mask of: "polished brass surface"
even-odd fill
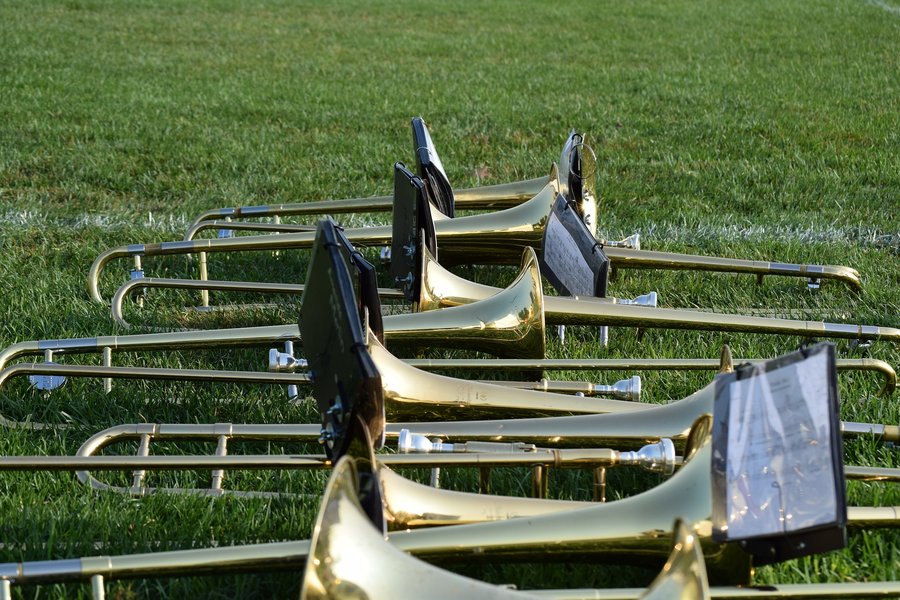
[[[536,254],[528,248],[522,255],[521,271],[511,285],[481,302],[454,307],[454,313],[443,311],[428,311],[384,319],[386,337],[388,333],[388,320],[405,323],[403,329],[395,328],[390,330],[389,342],[426,347],[435,345],[475,349],[485,352],[502,355],[514,355],[524,358],[543,358],[545,354],[544,310],[541,277]]]
[[[373,338],[369,345],[369,351],[380,373],[387,415],[390,420],[412,418],[425,420],[437,418],[475,419],[482,415],[510,414],[516,412],[545,413],[573,412],[580,413],[613,413],[646,411],[651,405],[601,398],[588,398],[513,388],[474,381],[469,381],[428,373],[414,368],[392,355]]]
[[[711,384],[685,398],[665,405],[652,405],[648,410],[604,415],[587,415],[514,419],[502,421],[478,421],[416,422],[387,424],[386,431],[388,437],[398,436],[403,429],[430,437],[451,441],[524,441],[544,446],[562,447],[609,446],[633,448],[665,437],[673,440],[677,446],[683,446],[694,422],[703,414],[712,413],[715,385]],[[847,422],[841,422],[843,437],[872,436],[885,442],[900,443],[900,426]]]
[[[813,600],[880,598],[897,598],[900,594],[900,581],[884,581],[882,582],[856,582],[813,584],[780,584],[755,587],[749,586],[732,587],[724,586],[714,586],[710,588],[710,598],[717,600],[776,600],[780,599]],[[545,600],[640,600],[645,590],[641,588],[621,588],[616,589],[533,590],[529,593]]]
[[[311,540],[301,593],[301,600],[317,600],[355,598],[365,598],[371,600],[417,600],[434,595],[445,598],[499,599],[510,600],[529,598],[528,594],[470,579],[444,571],[411,557],[386,543],[382,532],[374,527],[359,504],[356,473],[351,459],[345,457],[337,463],[324,495]]]
[[[689,527],[679,520],[674,527],[675,531],[673,549],[661,572],[654,580],[641,597],[641,600],[709,600],[710,593],[704,561],[698,540]]]
[[[83,580],[99,575],[112,579],[135,577],[155,577],[220,573],[224,571],[268,571],[298,567],[304,564],[308,555],[309,544],[307,540],[231,546],[214,548],[158,552],[112,556],[95,556],[71,559],[0,564],[0,580],[6,580],[14,584],[59,582]]]
[[[544,228],[551,206],[559,191],[558,182],[551,181],[531,199],[515,207],[481,215],[435,220],[435,229],[443,260],[449,264],[479,262],[491,264],[507,264],[516,260],[524,247],[541,248]],[[836,266],[800,265],[654,252],[624,248],[608,247],[606,252],[614,266],[626,268],[662,268],[753,273],[759,275],[781,275],[841,280],[856,286],[860,285],[858,274],[850,267]],[[211,240],[197,240],[128,245],[104,251],[96,258],[88,273],[88,288],[91,299],[103,303],[99,288],[100,275],[106,264],[117,258],[217,252],[273,250],[312,247],[314,232],[301,232]],[[392,232],[389,226],[345,230],[350,242],[361,246],[390,244]]]
[[[319,425],[233,424],[164,424],[142,423],[115,426],[94,434],[79,449],[75,457],[0,457],[0,470],[85,470],[144,469],[277,469],[329,468],[330,464],[323,455],[241,456],[224,455],[216,456],[98,456],[98,452],[112,445],[131,440],[146,440],[146,445],[156,441],[191,440],[218,441],[225,451],[223,442],[268,441],[312,441],[318,433]],[[468,442],[466,451],[447,454],[388,454],[377,457],[383,465],[397,467],[529,466],[538,465],[581,468],[601,467],[610,468],[620,464],[620,451],[607,449],[559,450],[533,448],[528,451],[500,453],[495,449],[483,449],[475,442]],[[469,502],[475,509],[466,516],[455,513],[446,507],[437,512],[429,508],[429,519],[441,514],[448,523],[493,520],[502,515],[523,514],[515,499],[501,500],[494,506],[486,496],[474,495]],[[420,503],[433,508],[442,492],[435,492],[428,488],[418,493],[390,494],[391,490],[417,486],[385,471],[383,479],[387,497],[421,501],[423,496],[434,496]],[[845,476],[850,480],[900,482],[900,468],[845,466]],[[141,495],[160,491],[137,481],[131,488],[115,488],[120,491]],[[78,479],[97,489],[111,489],[85,471],[78,471]],[[389,520],[408,526],[427,524],[425,515],[419,517],[421,521],[401,521],[395,516]],[[637,463],[646,468],[653,466],[656,471],[666,465],[658,461]],[[237,492],[212,489],[192,492],[214,494]],[[463,500],[451,499],[448,504],[459,507],[464,504]],[[408,507],[396,509],[401,514],[414,514]],[[892,517],[880,509],[880,520]],[[537,510],[537,504],[530,503],[527,510]],[[548,512],[552,507],[545,507],[539,512]],[[254,492],[238,492],[244,496]]]
[[[371,352],[382,374],[387,414],[394,418],[409,416],[416,418],[449,418],[470,419],[493,415],[573,413],[603,413],[647,409],[650,405],[605,398],[590,398],[523,389],[489,383],[455,379],[420,371],[395,358],[376,342]],[[0,387],[11,378],[32,375],[58,375],[74,377],[244,383],[282,385],[296,385],[309,383],[309,376],[304,374],[133,367],[106,367],[94,365],[74,365],[51,363],[18,363],[0,371]],[[30,421],[21,423],[0,415],[0,425],[34,429],[55,428],[60,426]]]
[[[52,363],[18,363],[0,371],[0,388],[15,377],[42,375],[69,377],[116,379],[170,380],[212,383],[232,383],[293,386],[309,384],[311,379],[307,373],[277,373],[242,371],[134,367],[107,367],[95,365],[79,365]],[[530,384],[530,390],[553,394],[552,398],[543,397],[549,404],[535,410],[539,412],[558,412],[551,407],[559,405],[560,395],[589,388],[592,396],[599,386],[586,382],[553,381],[545,380],[536,383],[495,381],[487,382],[471,382],[491,386],[487,391],[481,386],[468,386],[466,380],[455,380],[461,382],[455,389],[461,392],[472,393],[476,399],[472,404],[473,416],[487,413],[529,411],[523,407],[529,403],[529,397],[520,403],[516,391]],[[592,405],[587,401],[569,397],[562,412],[592,412],[605,409],[621,410],[623,406],[616,404]],[[452,409],[442,409],[427,400],[412,398],[400,400],[392,396],[389,400],[411,403],[422,402],[425,409],[447,416],[452,413]],[[394,405],[388,404],[389,413],[398,415],[417,412],[415,406]],[[20,423],[0,415],[0,426],[17,427]],[[24,426],[35,429],[55,426],[30,421]],[[479,398],[489,396],[493,400],[490,406],[480,406]],[[420,383],[420,374],[404,368]],[[386,359],[392,365],[396,364],[394,360]],[[507,392],[501,392],[498,388],[505,388]],[[501,406],[508,405],[506,412]],[[540,406],[532,401],[531,405]],[[595,394],[601,396],[610,394]]]
[[[816,321],[792,320],[651,307],[625,304],[577,296],[566,297],[544,296],[545,323],[554,324],[679,329],[726,331],[872,340],[883,339],[900,343],[900,329],[862,325],[829,323]],[[449,272],[425,251],[425,258],[421,275],[422,287],[418,308],[424,310],[463,305],[490,297],[496,293],[496,288],[468,281]]]
[[[317,201],[284,204],[251,206],[241,206],[213,209],[202,212],[191,222],[184,237],[185,241],[190,241],[199,230],[203,228],[201,224],[208,221],[229,218],[258,218],[276,216],[307,216],[333,214],[391,212],[393,205],[393,196],[377,196],[366,198]],[[538,194],[549,182],[548,177],[540,177],[523,181],[470,188],[454,189],[454,202],[458,209],[465,210],[495,210],[513,207],[526,201]],[[233,227],[236,223],[230,223],[228,227]]]
[[[482,370],[491,372],[504,371],[520,371],[529,369],[550,370],[688,370],[718,370],[720,366],[720,359],[678,359],[656,358],[588,359],[548,359],[538,360],[516,359],[407,359],[406,363],[423,370]],[[884,361],[870,358],[838,358],[836,362],[837,371],[875,371],[883,376],[883,384],[880,393],[885,396],[892,394],[897,387],[897,376],[893,367]],[[734,364],[762,362],[767,359],[735,358]]]
[[[731,584],[748,583],[750,575],[749,557],[736,547],[713,543],[710,518],[712,507],[710,472],[711,444],[706,444],[671,478],[650,490],[622,500],[530,518],[391,533],[389,539],[395,546],[427,560],[471,560],[477,556],[480,560],[513,559],[539,555],[545,560],[577,557],[616,560],[644,561],[660,565],[668,555],[673,521],[678,517],[689,523],[703,548],[711,580]]]
[[[509,287],[483,302],[472,303],[449,310],[386,316],[383,320],[385,339],[394,344],[454,347],[465,347],[517,357],[542,358],[544,354],[544,324],[539,270],[533,254],[526,256],[520,274]],[[27,355],[37,355],[49,350],[56,353],[100,352],[105,346],[114,351],[169,350],[188,348],[228,346],[250,346],[300,340],[299,326],[294,324],[255,327],[158,333],[19,342],[0,351],[0,369],[12,359]]]
[[[845,465],[844,470],[845,478],[853,480],[868,481],[872,482],[877,481],[896,483],[900,482],[900,469],[895,468],[856,466]]]
[[[487,551],[489,555],[526,555],[534,545],[542,543],[557,550],[555,557],[572,551],[587,552],[592,556],[603,556],[614,547],[635,558],[659,557],[664,551],[660,541],[672,526],[658,523],[660,513],[686,513],[689,518],[699,516],[700,521],[690,529],[700,540],[709,535],[710,528],[702,510],[711,506],[709,474],[710,446],[708,442],[702,445],[678,475],[654,489],[629,499],[584,509],[568,510],[568,503],[561,503],[562,512],[516,522],[522,527],[497,527],[505,523],[459,526],[437,530],[421,530],[391,534],[390,539],[395,546],[434,558],[448,554],[460,556]],[[302,564],[309,546],[305,541],[200,550],[27,563],[11,563],[0,565],[0,577],[15,583],[84,579],[96,574],[117,578],[127,576],[154,576],[177,573],[202,573],[216,568],[265,569],[288,565]],[[706,553],[713,575],[720,568],[729,571],[728,562],[747,568],[745,556],[728,549],[706,547]],[[595,596],[566,595],[576,593],[593,593],[592,589],[571,592],[559,591],[559,597],[548,591],[540,597],[578,598]],[[851,524],[859,525],[862,517],[850,510]],[[636,539],[625,539],[629,531],[639,532]],[[632,590],[618,590],[625,595],[609,597],[631,597]],[[435,539],[437,533],[446,533],[445,538]],[[894,589],[888,584],[877,589]],[[730,589],[719,591],[728,595]]]
[[[667,437],[682,445],[694,421],[699,415],[712,411],[712,386],[707,386],[682,400],[665,405],[640,404],[606,399],[589,399],[509,388],[439,376],[420,371],[393,357],[379,345],[373,345],[373,357],[383,375],[383,382],[389,414],[413,413],[418,419],[445,415],[449,412],[470,417],[486,412],[535,411],[611,412],[615,414],[515,419],[504,421],[466,421],[397,423],[386,425],[386,436],[397,437],[402,429],[446,440],[479,441],[527,441],[544,446],[565,447],[588,447],[600,445],[634,447]],[[283,377],[265,381],[268,374],[233,371],[203,371],[27,363],[11,366],[0,373],[0,383],[12,376],[39,373],[109,377],[214,380],[250,381],[283,384],[306,382],[305,376]],[[900,426],[842,422],[844,437],[872,435],[886,442],[900,443]],[[318,425],[292,425],[292,435],[316,440],[320,433]],[[33,423],[20,424],[0,417],[0,423],[9,427],[43,428],[49,425]],[[467,402],[470,410],[462,411]]]
[[[845,283],[856,289],[862,288],[859,273],[854,269],[846,266],[834,265],[809,265],[762,261],[744,260],[633,249],[616,247],[605,247],[604,251],[614,268],[645,268],[679,270],[690,270],[755,274],[759,276],[770,275],[804,277],[816,279],[834,279]]]
[[[114,294],[111,301],[111,311],[113,320],[122,326],[128,328],[132,326],[124,317],[123,305],[126,298],[142,288],[223,291],[235,291],[282,294],[302,295],[305,284],[297,284],[246,282],[213,280],[174,279],[154,278],[138,278],[124,283]],[[393,288],[378,288],[379,297],[384,299],[405,300],[404,295],[401,290]]]
[[[444,260],[469,262],[473,260],[494,264],[515,264],[520,258],[522,249],[529,246],[540,248],[544,225],[559,187],[553,182],[548,184],[533,198],[513,208],[480,215],[435,221],[435,230]],[[88,276],[88,288],[91,298],[98,302],[104,302],[99,291],[99,278],[106,263],[118,258],[192,254],[204,252],[255,251],[301,248],[311,248],[315,238],[315,232],[301,232],[211,240],[200,240],[127,245],[103,251],[92,263]],[[384,245],[390,244],[392,233],[390,226],[348,229],[343,232],[350,242],[359,246]]]
[[[190,490],[146,487],[144,483],[144,470],[201,469],[311,469],[330,468],[331,464],[324,455],[227,455],[229,443],[251,441],[310,441],[303,434],[297,435],[297,426],[218,423],[214,424],[162,424],[142,423],[116,426],[94,434],[79,449],[75,457],[0,457],[0,470],[76,470],[79,481],[96,489],[111,490],[142,496],[161,491],[210,495],[235,494],[243,496],[265,496],[278,495],[266,492],[223,490],[222,485],[224,475],[219,475],[210,488]],[[527,452],[495,452],[477,451],[447,454],[386,454],[377,456],[379,461],[385,467],[382,482],[388,492],[396,486],[418,489],[417,485],[391,474],[387,467],[471,467],[550,466],[558,468],[610,468],[622,465],[634,465],[657,472],[671,473],[676,461],[674,455],[663,454],[655,444],[642,452],[632,453],[609,449],[562,450],[534,448]],[[148,456],[153,442],[175,440],[217,441],[216,456]],[[119,469],[141,469],[129,488],[111,486],[95,478],[88,470],[114,470]],[[98,455],[103,449],[129,440],[141,440],[137,456]],[[482,512],[486,497],[475,495],[470,503]],[[409,493],[392,493],[393,498],[413,498]],[[467,520],[485,520],[487,516],[480,512]],[[410,526],[443,523],[423,521],[419,523],[405,523]],[[450,522],[468,518],[458,515]],[[391,516],[390,521],[398,523],[398,516]],[[451,501],[456,506],[462,501]]]

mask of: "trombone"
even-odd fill
[[[309,541],[297,541],[208,549],[171,551],[119,556],[101,556],[78,559],[0,564],[0,600],[12,600],[12,586],[68,581],[90,582],[94,600],[105,598],[105,581],[116,579],[207,574],[236,569],[256,571],[295,568],[304,565],[306,556],[311,553]],[[660,574],[647,590],[636,588],[593,590],[580,589],[566,590],[529,590],[530,595],[548,600],[638,600],[650,592],[671,591],[673,583],[683,582],[683,589],[689,589],[694,578],[706,586],[705,569],[696,536],[683,524],[675,524],[675,545]],[[869,582],[859,583],[767,586],[763,589],[751,587],[712,587],[709,595],[715,599],[747,600],[758,598],[807,598],[884,597],[900,593],[900,585],[896,582]],[[372,525],[368,521],[353,529],[355,547],[359,533]],[[515,595],[512,600],[522,599],[524,595]],[[668,593],[661,598],[672,598]]]
[[[535,196],[548,182],[548,178],[542,177],[510,183],[453,190],[448,181],[433,141],[422,117],[415,117],[410,121],[413,137],[413,147],[417,163],[417,173],[421,179],[428,180],[435,195],[442,199],[434,204],[435,208],[448,217],[453,217],[457,207],[463,210],[479,210],[512,208]],[[307,216],[332,214],[392,212],[394,199],[392,195],[344,200],[330,200],[263,206],[241,206],[213,209],[202,212],[190,223],[184,238],[188,242],[201,230],[207,228],[204,222],[222,219],[274,217],[277,221],[284,216]],[[556,171],[564,173],[567,181],[573,160],[578,171],[576,176],[584,189],[577,200],[583,200],[586,192],[589,200],[596,198],[595,187],[596,170],[593,163],[585,170],[581,168],[581,160],[594,159],[592,154],[582,155],[583,136],[572,131],[565,142]],[[254,223],[256,230],[284,231],[280,222],[270,224]],[[596,226],[596,201],[591,211],[584,210],[585,219]],[[242,229],[244,225],[230,222],[229,228]]]
[[[73,457],[58,456],[40,457],[14,456],[0,457],[0,470],[75,470],[78,480],[94,489],[107,490],[138,496],[161,492],[196,494],[214,496],[269,497],[283,495],[277,492],[224,489],[225,471],[235,469],[280,469],[298,470],[331,468],[331,461],[323,455],[259,455],[231,454],[235,443],[257,442],[306,443],[313,441],[318,426],[278,424],[180,424],[137,423],[116,425],[89,436]],[[632,452],[605,449],[551,449],[524,442],[468,442],[448,444],[411,433],[402,427],[396,437],[398,454],[378,454],[379,473],[387,498],[402,503],[408,499],[419,505],[426,494],[432,498],[426,505],[445,504],[443,509],[418,516],[415,522],[408,517],[416,513],[408,507],[392,508],[387,500],[388,520],[398,528],[438,524],[439,515],[446,515],[446,524],[492,520],[499,514],[511,515],[512,507],[491,505],[491,497],[473,497],[465,515],[459,513],[465,496],[460,495],[448,502],[430,491],[439,484],[433,475],[430,487],[414,484],[393,474],[389,467],[425,467],[436,469],[447,467],[475,466],[481,469],[480,490],[485,494],[489,486],[489,468],[501,466],[524,466],[533,468],[532,495],[539,498],[547,495],[547,473],[550,468],[585,468],[594,470],[595,501],[605,502],[606,469],[623,465],[639,466],[651,472],[671,475],[680,460],[671,441],[663,437]],[[212,470],[210,487],[195,489],[150,487],[146,485],[147,470]],[[151,455],[153,443],[185,440],[215,444],[214,455]],[[847,480],[900,482],[900,469],[844,465]],[[131,486],[125,487],[101,482],[89,470],[134,470]],[[130,441],[138,441],[135,456],[98,454],[103,450]],[[526,505],[529,511],[550,506]],[[574,502],[570,507],[586,506]]]
[[[390,338],[420,345],[431,343],[454,346],[476,345],[478,349],[521,356],[542,357],[544,353],[543,329],[546,322],[563,322],[572,324],[693,329],[843,338],[847,339],[900,341],[900,329],[884,327],[720,314],[580,300],[562,297],[544,297],[540,290],[540,273],[533,250],[525,249],[522,272],[511,286],[488,299],[477,301],[478,297],[493,289],[471,283],[463,289],[460,284],[453,293],[440,296],[436,302],[453,309],[384,317],[385,333]],[[194,348],[208,346],[250,346],[300,340],[299,329],[295,324],[205,331],[188,331],[167,333],[19,342],[0,351],[0,368],[15,357],[47,353],[100,352],[105,348],[112,350],[140,350]],[[510,298],[516,298],[515,308],[510,310]]]
[[[377,523],[373,525],[362,504],[365,500],[358,489],[360,477],[352,460],[343,457],[336,466],[323,497],[311,540],[301,593],[301,600],[341,599],[352,593],[376,600],[423,598],[438,590],[446,597],[458,598],[469,597],[485,600],[525,600],[535,597],[526,592],[519,592],[486,584],[444,571],[413,558],[386,544]],[[676,521],[675,546],[660,574],[641,598],[680,598],[700,600],[708,598],[708,585],[702,556],[694,535]],[[377,568],[360,568],[360,559],[377,561]],[[382,577],[384,572],[403,573],[404,578]]]
[[[469,262],[473,260],[496,264],[513,264],[524,247],[542,248],[544,229],[553,203],[560,191],[559,183],[551,182],[531,199],[515,207],[488,214],[450,219],[439,219],[434,222],[434,230],[444,256],[451,262]],[[848,267],[804,265],[707,257],[638,250],[608,246],[604,250],[614,268],[661,268],[752,273],[759,275],[784,275],[820,279],[825,278],[842,280],[856,287],[860,285],[858,272]],[[132,257],[140,261],[142,257],[168,255],[187,255],[202,252],[258,251],[311,247],[316,236],[311,230],[302,232],[211,240],[198,240],[127,245],[106,250],[96,257],[88,273],[88,287],[91,297],[98,302],[104,302],[99,290],[99,278],[106,264],[115,259]],[[393,232],[390,226],[349,229],[345,232],[351,242],[364,246],[391,244]],[[400,164],[395,169],[395,181],[405,173],[411,175]]]
[[[617,549],[644,558],[665,556],[665,548],[660,543],[660,534],[673,528],[671,522],[659,525],[668,512],[678,513],[686,520],[697,518],[692,530],[701,542],[709,539],[708,521],[711,502],[709,476],[710,445],[701,420],[693,439],[701,445],[691,452],[684,467],[672,478],[653,489],[628,499],[576,510],[563,510],[522,521],[513,520],[393,533],[389,539],[394,546],[431,559],[449,554],[463,555],[483,549],[490,554],[525,556],[528,549],[553,547],[563,552],[575,551],[606,555]],[[305,540],[214,549],[152,553],[122,556],[0,565],[0,578],[16,584],[79,579],[91,579],[102,587],[104,577],[203,573],[217,568],[264,569],[294,566],[304,563],[311,547]],[[734,547],[703,544],[711,576],[734,582],[746,582],[749,572],[747,557]],[[872,510],[863,508],[861,514],[850,508],[850,523],[854,526],[873,525]],[[729,565],[741,567],[735,576],[729,572]],[[893,520],[889,525],[897,525],[895,510]]]

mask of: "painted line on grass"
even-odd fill
[[[637,229],[644,241],[665,240],[686,244],[693,242],[734,242],[795,241],[801,243],[851,244],[864,247],[891,248],[900,253],[900,231],[890,233],[864,226],[844,227],[812,225],[804,226],[760,224],[689,224],[663,221],[656,223],[644,223]],[[0,211],[0,226],[25,227],[61,227],[75,230],[92,229],[116,230],[138,228],[149,230],[164,236],[173,235],[182,236],[190,221],[185,214],[160,217],[149,214],[138,222],[120,215],[88,214],[75,217],[59,217],[46,212],[27,210]],[[346,227],[370,227],[381,223],[370,215],[344,215],[340,222]],[[600,231],[599,236],[608,239],[617,239],[623,231]]]
[[[889,13],[900,16],[900,7],[894,6],[888,4],[882,0],[866,0],[868,4],[875,6],[884,10]]]

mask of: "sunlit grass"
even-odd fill
[[[332,5],[269,1],[247,6],[234,2],[71,2],[6,2],[0,13],[0,346],[23,340],[127,333],[113,324],[107,308],[89,302],[85,286],[86,270],[99,251],[121,244],[179,239],[194,213],[219,206],[389,194],[394,161],[412,161],[408,121],[415,114],[426,118],[454,186],[499,183],[545,174],[572,126],[588,133],[600,165],[601,233],[614,240],[639,230],[645,248],[768,260],[852,265],[864,275],[862,294],[830,282],[812,293],[798,280],[687,273],[622,272],[610,292],[624,298],[657,289],[663,306],[800,312],[804,317],[900,327],[900,17],[870,2],[789,2],[474,3],[346,2]],[[139,499],[90,491],[67,474],[6,473],[0,479],[0,561],[34,560],[309,537],[318,502],[308,499],[257,500],[154,497]],[[0,454],[71,454],[94,432],[121,422],[310,422],[311,407],[289,405],[280,389],[121,381],[105,396],[96,380],[72,381],[48,398],[15,379],[0,394],[6,417],[71,423],[65,432],[3,432]],[[768,357],[795,349],[801,339],[733,334],[649,331],[639,343],[632,331],[614,329],[609,348],[600,348],[592,328],[575,328],[564,345],[549,335],[550,356],[716,357],[721,343],[730,342],[736,357]],[[759,570],[760,582],[874,580],[898,578],[897,534],[875,531],[852,535],[849,549]],[[299,573],[210,579],[111,583],[110,596],[296,597]],[[551,565],[467,566],[466,573],[522,587],[644,586],[653,570]],[[298,252],[210,258],[211,276],[302,282],[307,259]],[[871,374],[840,375],[843,419],[897,424],[897,402],[874,396],[880,382]],[[266,349],[153,356],[116,355],[117,365],[265,369]],[[708,373],[643,373],[647,401],[662,402],[683,397],[709,381]],[[151,291],[146,308],[125,307],[132,322],[186,324],[179,308],[196,296]],[[241,474],[231,484],[301,493],[320,489],[325,476]],[[896,450],[863,440],[846,444],[847,464],[897,465]],[[853,504],[899,505],[897,491],[882,484],[852,484]],[[589,498],[587,473],[554,475],[551,496]],[[144,261],[148,276],[196,276],[196,263],[173,258]],[[624,473],[610,477],[613,498],[657,481]],[[522,493],[528,482],[520,473],[504,472],[494,475],[495,492]],[[106,296],[128,278],[129,263],[112,264],[102,282]],[[881,341],[864,353],[900,367],[900,350]],[[254,316],[254,322],[296,319],[295,308]],[[470,489],[475,477],[447,471],[446,485]],[[190,323],[233,325],[235,315],[192,317]],[[86,592],[72,586],[40,590],[40,596],[69,597]],[[481,268],[459,271],[490,282],[510,279]],[[156,479],[202,485],[208,473]],[[840,356],[857,356],[846,342],[838,342]],[[594,379],[611,381],[630,373],[610,373]]]

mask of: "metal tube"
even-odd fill
[[[407,363],[420,369],[427,370],[452,369],[498,371],[518,371],[527,369],[554,370],[718,370],[720,366],[720,359],[634,359],[546,359],[540,360],[518,359],[407,359]],[[884,380],[881,395],[892,394],[897,385],[897,376],[893,367],[884,361],[870,358],[852,359],[840,359],[835,360],[838,371],[854,370],[879,372]],[[762,362],[766,359],[754,359],[738,358],[733,360],[734,364]]]
[[[199,214],[190,225],[184,239],[189,241],[198,230],[194,227],[202,222],[226,217],[235,218],[255,218],[271,216],[304,216],[369,212],[390,212],[393,207],[393,196],[377,196],[368,198],[329,200],[261,206],[233,207],[208,210]],[[470,188],[454,189],[454,202],[457,207],[463,210],[505,209],[520,204],[536,195],[548,182],[547,176],[517,182]]]
[[[96,574],[91,577],[91,581],[92,595],[93,600],[105,600],[105,586],[104,579],[103,575]]]

